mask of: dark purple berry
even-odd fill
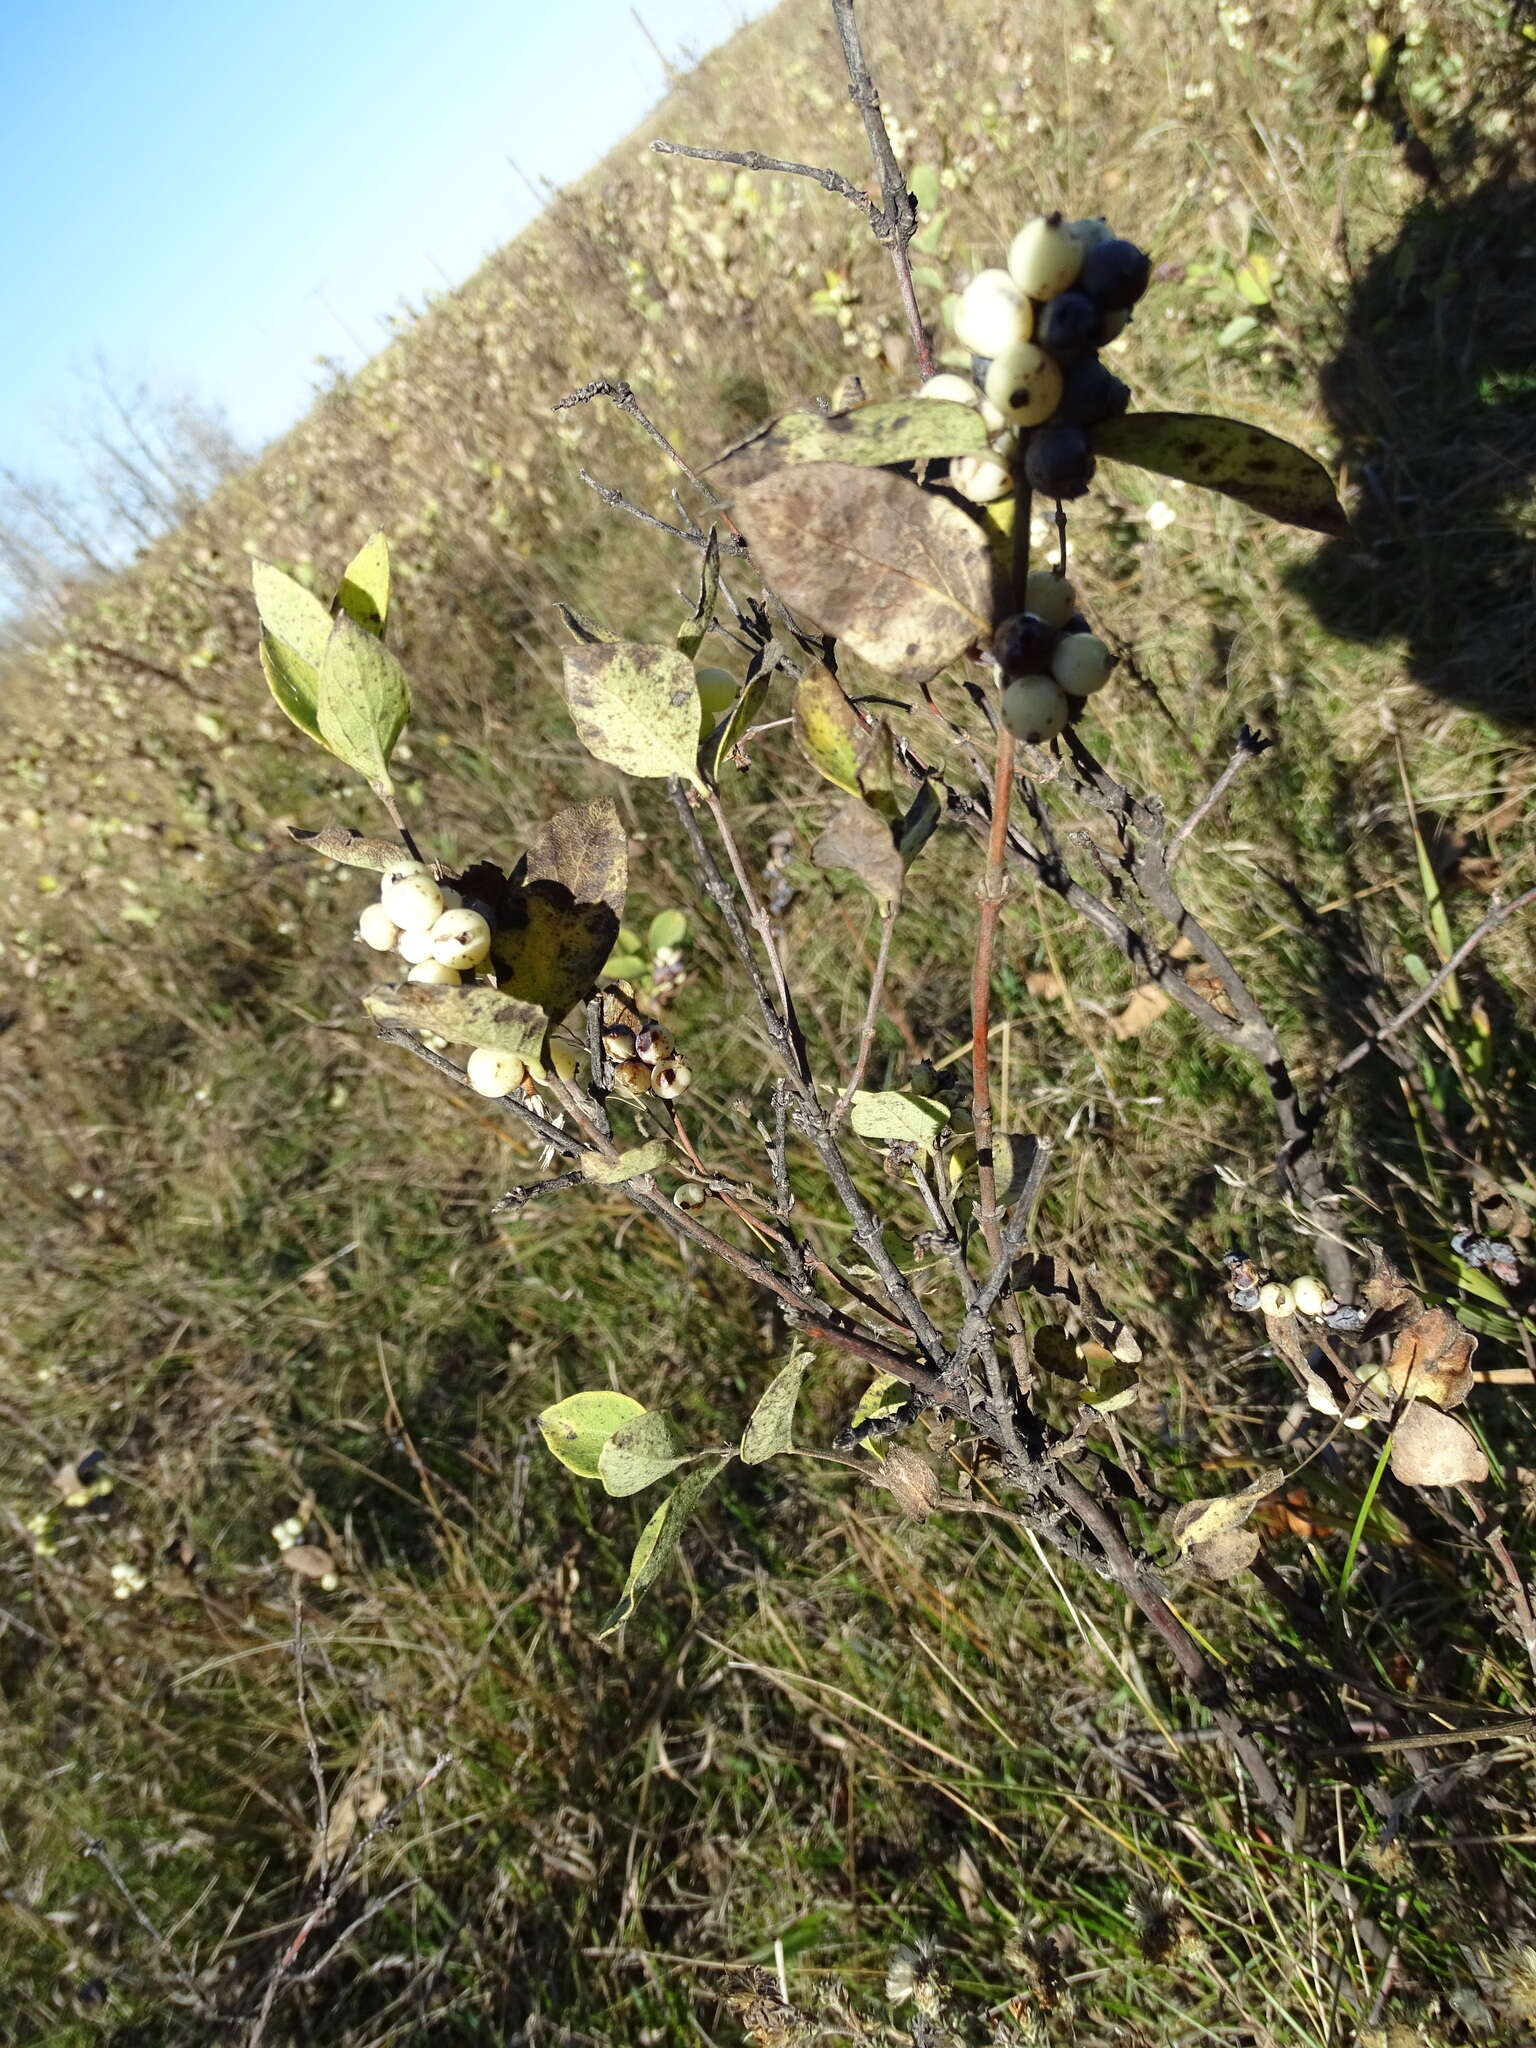
[[[1062,394],[1054,418],[1056,423],[1089,428],[1108,418],[1118,417],[1126,411],[1130,398],[1129,388],[1096,358],[1091,357],[1071,367],[1065,374]]]
[[[1075,499],[1086,493],[1096,466],[1086,434],[1079,426],[1052,423],[1038,429],[1030,435],[1025,458],[1025,471],[1028,482],[1035,491],[1057,500]]]
[[[1127,310],[1141,298],[1150,280],[1151,268],[1149,255],[1127,240],[1114,238],[1088,250],[1075,288],[1091,297],[1104,311]]]
[[[1035,335],[1038,345],[1063,365],[1079,362],[1097,347],[1102,320],[1102,308],[1083,291],[1069,290],[1048,301],[1040,315]]]
[[[1070,615],[1061,629],[1063,636],[1070,634],[1091,632],[1092,628],[1088,619],[1082,612],[1076,611]]]
[[[1059,634],[1035,613],[1021,612],[1004,619],[994,634],[992,652],[1005,679],[1026,675],[1048,675]]]

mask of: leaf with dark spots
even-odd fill
[[[735,514],[761,571],[782,598],[822,630],[839,638],[876,669],[909,682],[923,682],[990,633],[993,602],[987,538],[957,505],[892,473],[828,462],[781,470],[738,495]]]
[[[1346,536],[1350,528],[1332,478],[1322,464],[1294,445],[1253,425],[1224,418],[1172,413],[1130,413],[1094,427],[1090,437],[1096,457],[1126,462],[1160,475],[1218,491],[1271,518],[1335,537]]]
[[[363,997],[363,1007],[375,1018],[401,1023],[419,1031],[434,1033],[454,1043],[490,1047],[532,1061],[541,1060],[548,1022],[544,1012],[499,990],[480,985],[458,987],[411,982],[371,989]]]
[[[910,398],[866,404],[844,413],[793,412],[776,419],[717,457],[707,470],[717,489],[736,492],[783,468],[810,462],[830,461],[863,467],[886,466],[986,452],[987,430],[979,410],[958,403]]]

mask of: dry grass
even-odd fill
[[[530,1163],[460,1100],[371,1043],[356,1021],[361,968],[341,943],[362,887],[286,851],[284,820],[362,822],[353,793],[282,726],[253,673],[248,552],[328,575],[374,525],[391,531],[419,704],[406,799],[445,852],[515,851],[531,816],[594,785],[553,695],[556,596],[631,632],[670,627],[693,565],[602,508],[578,467],[665,511],[670,478],[616,415],[546,408],[593,373],[625,374],[695,456],[856,367],[876,395],[911,381],[885,267],[855,217],[816,190],[658,161],[635,139],[129,574],[82,598],[73,639],[34,650],[7,679],[1,1084],[5,1091],[3,1672],[0,1773],[4,1985],[22,2037],[59,2047],[244,2038],[276,1959],[316,1900],[321,1774],[335,1857],[351,1814],[407,1799],[298,1959],[268,2041],[724,2041],[719,1966],[782,1951],[799,1996],[839,1977],[873,2010],[893,1940],[938,1939],[960,1994],[999,2004],[1027,1988],[1029,1944],[1056,1935],[1074,1993],[1050,2040],[1293,2043],[1528,2040],[1511,1953],[1529,1934],[1528,1737],[1366,1761],[1325,1717],[1285,1614],[1244,1587],[1179,1596],[1223,1656],[1263,1660],[1273,1719],[1311,1786],[1306,1856],[1282,1858],[1110,1592],[967,1522],[907,1525],[806,1468],[734,1481],[619,1653],[592,1640],[637,1526],[633,1504],[592,1499],[541,1458],[529,1417],[554,1394],[613,1378],[717,1431],[740,1417],[782,1345],[744,1290],[600,1198],[494,1225],[487,1198]],[[906,162],[940,171],[944,214],[922,262],[951,285],[1041,196],[1106,211],[1174,268],[1138,326],[1124,365],[1141,403],[1221,407],[1337,453],[1362,501],[1368,556],[1263,532],[1230,506],[1168,491],[1176,522],[1154,533],[1140,480],[1112,474],[1073,534],[1081,580],[1148,680],[1117,690],[1110,746],[1118,773],[1186,807],[1246,717],[1283,737],[1208,834],[1192,893],[1310,1061],[1353,1039],[1371,976],[1400,998],[1436,950],[1413,824],[1439,845],[1455,931],[1532,874],[1530,480],[1536,425],[1520,297],[1534,192],[1519,43],[1492,7],[1414,8],[1381,119],[1353,126],[1373,13],[1067,3],[1037,27],[990,0],[871,5],[875,55]],[[1105,1027],[1129,980],[1049,904],[1021,899],[1004,921],[1011,1116],[1061,1139],[1052,1241],[1098,1269],[1158,1365],[1127,1432],[1179,1492],[1269,1458],[1288,1395],[1212,1295],[1212,1263],[1234,1236],[1284,1264],[1307,1240],[1267,1190],[1268,1108],[1253,1077],[1171,1020],[1121,1043]],[[1361,1074],[1331,1142],[1355,1220],[1482,1328],[1490,1361],[1519,1363],[1518,1320],[1451,1257],[1450,1230],[1532,1207],[1531,940],[1510,928],[1414,1047],[1414,1092],[1387,1066]],[[1390,1489],[1364,1514],[1370,1457],[1320,1459],[1269,1550],[1307,1597],[1337,1609],[1341,1653],[1444,1720],[1536,1708],[1487,1559]],[[682,84],[646,132],[860,163],[820,6],[793,0]],[[893,977],[916,1040],[942,1055],[965,1030],[964,849],[938,844]],[[818,1036],[845,1045],[862,1007],[869,914],[800,867],[787,940]],[[680,1024],[711,1052],[702,1127],[725,1152],[730,1098],[762,1075],[729,960],[700,918]],[[302,1672],[268,1526],[302,1504],[346,1568],[343,1589],[305,1603]],[[1529,1560],[1528,1393],[1480,1395],[1512,1547]],[[803,853],[826,805],[781,756],[737,793],[750,844],[789,820]],[[644,793],[629,803],[640,914],[686,899],[678,847]],[[54,1518],[50,1556],[27,1533],[60,1462],[96,1446],[115,1491]],[[1274,305],[1242,336],[1231,268],[1259,252],[1275,267]],[[1149,1960],[1144,1909],[1166,1887],[1190,1921],[1175,1955]],[[1399,113],[1435,152],[1440,183],[1427,191],[1390,134]],[[854,1392],[828,1368],[807,1398],[830,1428]],[[111,1599],[113,1561],[143,1570],[143,1594]],[[456,1762],[412,1801],[440,1750]]]

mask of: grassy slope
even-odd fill
[[[281,821],[362,820],[354,794],[284,728],[253,675],[245,554],[330,574],[375,524],[392,532],[418,701],[409,801],[447,850],[515,851],[530,816],[596,784],[557,711],[555,596],[633,632],[670,624],[689,569],[581,486],[579,465],[665,511],[665,469],[616,415],[545,409],[590,374],[625,374],[695,456],[856,367],[876,395],[910,381],[884,267],[853,218],[814,188],[658,162],[636,139],[129,574],[81,606],[77,632],[6,679],[5,1081],[10,1224],[4,1258],[7,1720],[1,1725],[6,1997],[40,2041],[209,2039],[193,1996],[248,2003],[300,1915],[316,1819],[305,1712],[330,1790],[405,1792],[444,1747],[458,1760],[375,1855],[343,1922],[414,1878],[271,2023],[294,2041],[726,2038],[708,1991],[717,1961],[786,1947],[802,1990],[833,1969],[869,1992],[899,1933],[940,1937],[961,1980],[1002,1998],[1024,1969],[1009,1943],[1057,1928],[1079,1973],[1077,2039],[1339,2041],[1380,1976],[1350,1916],[1402,1925],[1404,2009],[1465,2038],[1466,1990],[1519,1923],[1520,1847],[1448,1842],[1525,1831],[1518,1749],[1428,1785],[1409,1848],[1383,1848],[1379,1792],[1318,1757],[1311,1861],[1269,1862],[1217,1753],[1185,1741],[1139,1634],[1102,1590],[965,1525],[910,1527],[801,1473],[735,1484],[619,1655],[591,1641],[639,1519],[568,1484],[530,1443],[528,1416],[555,1392],[614,1376],[718,1429],[740,1415],[783,1341],[737,1288],[597,1202],[493,1226],[486,1196],[529,1165],[474,1111],[370,1044],[355,1022],[361,967],[341,941],[362,891],[287,852]],[[1113,474],[1074,536],[1091,605],[1133,644],[1148,685],[1114,692],[1113,763],[1184,808],[1247,717],[1285,739],[1211,832],[1195,895],[1306,1048],[1349,1041],[1354,954],[1406,989],[1405,956],[1434,954],[1398,757],[1429,823],[1498,825],[1473,846],[1512,889],[1530,878],[1528,485],[1536,444],[1516,255],[1532,233],[1528,139],[1499,93],[1512,45],[1493,10],[1450,9],[1402,59],[1405,100],[1444,167],[1428,195],[1379,124],[1351,127],[1371,19],[1321,4],[1297,19],[1072,0],[1027,39],[1016,9],[962,1],[869,10],[906,160],[943,167],[946,216],[928,263],[952,282],[1042,198],[1096,210],[1178,266],[1270,255],[1280,282],[1261,328],[1219,349],[1237,294],[1175,272],[1140,317],[1124,363],[1141,403],[1222,407],[1339,452],[1369,503],[1370,557],[1272,534],[1230,508],[1166,491],[1176,523],[1150,538],[1141,483]],[[1262,1186],[1268,1115],[1252,1080],[1170,1021],[1121,1044],[1103,1028],[1128,979],[1046,906],[1022,901],[1005,928],[1014,1117],[1070,1137],[1049,1220],[1150,1337],[1158,1372],[1131,1424],[1161,1470],[1267,1461],[1286,1399],[1210,1296],[1211,1261],[1235,1233],[1282,1262],[1299,1242]],[[1412,1121],[1390,1069],[1353,1096],[1335,1143],[1356,1207],[1438,1291],[1456,1288],[1446,1232],[1528,1188],[1530,939],[1510,931],[1489,948],[1490,1053],[1453,1017],[1415,1057],[1463,1165]],[[1360,1655],[1427,1698],[1533,1705],[1484,1572],[1399,1499],[1367,1529],[1348,1624]],[[650,132],[859,162],[821,8],[793,0],[682,84]],[[935,1053],[959,1042],[967,976],[951,934],[968,867],[941,844],[897,958],[909,1028]],[[679,1013],[719,1106],[762,1071],[720,948],[701,928]],[[808,891],[787,926],[821,1031],[856,1020],[866,911]],[[303,1698],[267,1526],[307,1498],[349,1573],[309,1609]],[[1310,1470],[1313,1535],[1275,1534],[1276,1556],[1335,1584],[1370,1462]],[[59,1460],[99,1444],[117,1481],[105,1510],[61,1516],[51,1559],[23,1537]],[[1296,1712],[1275,1619],[1232,1590],[1196,1604],[1215,1641],[1267,1650],[1279,1713]],[[826,807],[791,764],[747,779],[739,801],[759,845],[788,812],[802,843]],[[675,847],[644,792],[629,803],[641,912],[682,899]],[[1166,1884],[1196,1923],[1175,1968],[1141,1960],[1138,1906]],[[108,1598],[111,1561],[137,1561],[152,1587],[132,1603]],[[1496,1444],[1519,1432],[1521,1394],[1483,1411]],[[1515,1362],[1509,1317],[1484,1304],[1490,1347]],[[1073,1000],[1031,994],[1026,976],[1050,965]],[[848,1397],[830,1373],[813,1400],[830,1424]],[[812,309],[834,273],[843,321]]]

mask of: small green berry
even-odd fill
[[[1328,1291],[1321,1280],[1311,1275],[1303,1275],[1290,1285],[1296,1311],[1305,1317],[1316,1318],[1324,1314],[1331,1299]]]
[[[701,718],[706,731],[724,715],[735,702],[740,686],[737,680],[730,672],[718,667],[706,666],[695,669],[695,680],[700,700]]]
[[[1116,658],[1105,644],[1091,633],[1076,632],[1063,635],[1058,643],[1051,664],[1051,671],[1055,679],[1068,694],[1080,698],[1089,697],[1104,687],[1116,666]]]
[[[1049,626],[1059,629],[1064,627],[1076,608],[1077,592],[1071,580],[1051,570],[1030,571],[1026,584],[1024,609],[1040,618]]]
[[[1002,705],[1003,723],[1016,738],[1032,744],[1042,744],[1059,736],[1067,724],[1069,708],[1068,699],[1058,684],[1050,676],[1023,676],[1009,683],[1003,692]]]

